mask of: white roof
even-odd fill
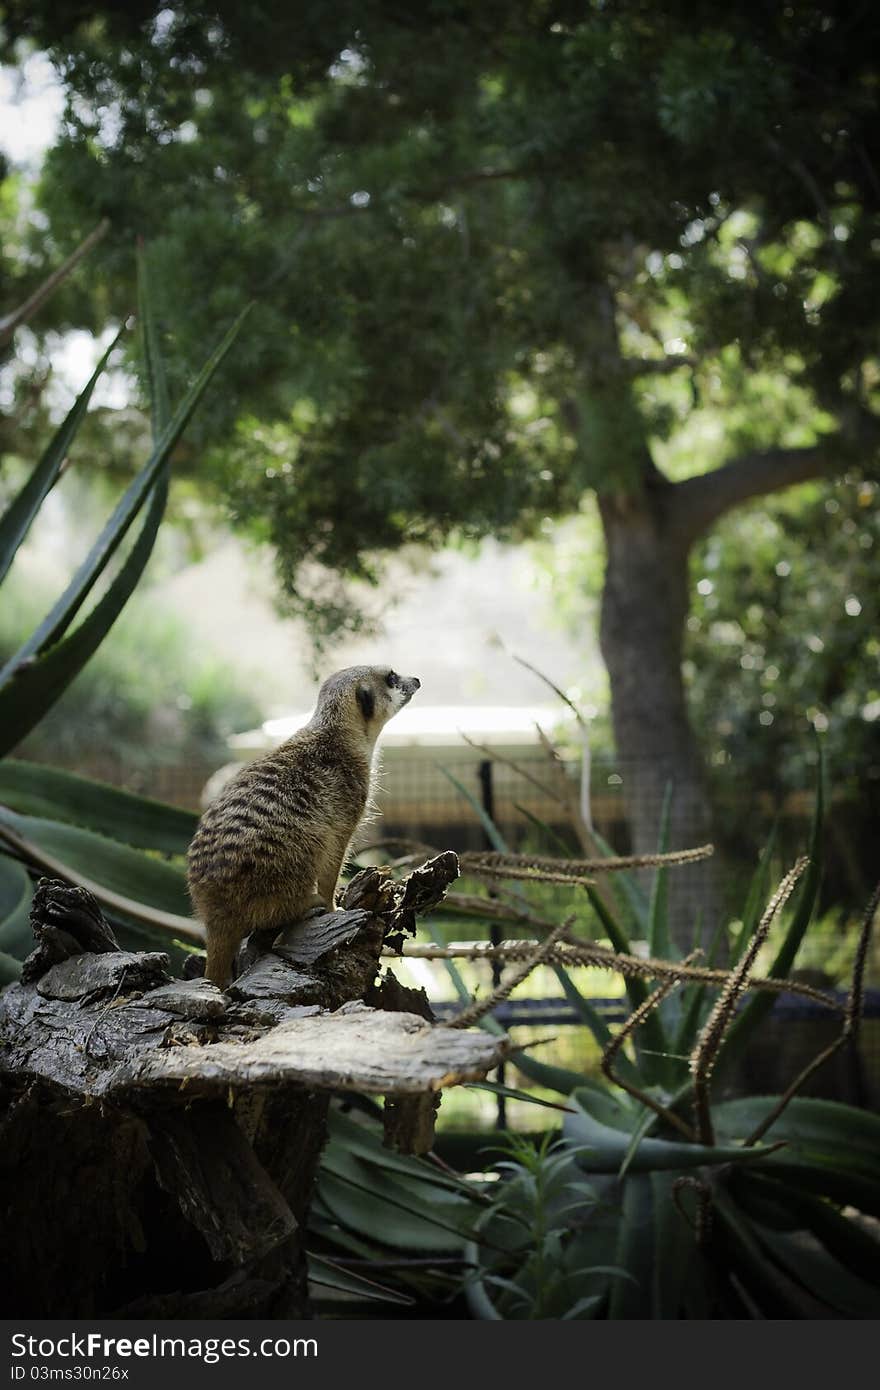
[[[527,706],[483,705],[425,705],[414,702],[396,715],[381,736],[383,746],[445,746],[462,744],[464,735],[478,743],[533,745],[538,742],[536,723],[548,732],[565,718],[558,705],[540,704]],[[274,746],[288,738],[309,720],[310,711],[265,721],[260,728],[232,737],[229,741],[231,747],[241,750]]]

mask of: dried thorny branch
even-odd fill
[[[730,971],[619,953],[597,942],[557,941],[546,957],[546,963],[566,967],[580,966],[610,970],[628,977],[647,979],[676,979],[722,987],[728,982]],[[509,962],[526,959],[535,951],[538,942],[520,939],[496,943],[472,942],[444,946],[406,941],[402,951],[387,949],[384,956],[425,959],[505,960]],[[752,976],[747,987],[774,993],[792,993],[836,1012],[843,1012],[843,1007],[833,995],[799,982],[769,977]],[[535,920],[530,925],[552,931],[553,924]]]
[[[739,962],[730,972],[713,1009],[702,1030],[690,1059],[690,1068],[694,1084],[694,1106],[700,1142],[708,1146],[715,1144],[710,1105],[710,1082],[719,1049],[740,996],[749,986],[749,972],[777,914],[790,896],[810,859],[802,856],[783,879],[769,903],[747,948]]]
[[[570,917],[558,925],[550,932],[545,940],[534,947],[521,965],[509,975],[506,981],[502,981],[483,1001],[475,1001],[452,1019],[447,1026],[455,1028],[466,1028],[475,1024],[506,1000],[515,987],[523,981],[535,968],[546,960],[553,948],[565,935],[573,924],[574,918]]]
[[[695,1131],[677,1115],[652,1097],[648,1092],[631,1084],[614,1072],[613,1063],[628,1037],[641,1025],[661,1002],[684,982],[685,977],[681,975],[665,980],[635,1009],[618,1032],[605,1047],[600,1063],[603,1073],[610,1082],[619,1086],[654,1112],[669,1125],[678,1130],[690,1141],[695,1141],[697,1137]],[[689,965],[701,952],[695,951],[681,963],[685,966]]]
[[[565,869],[555,872],[549,869],[535,869],[529,866],[517,867],[511,866],[507,867],[501,866],[495,867],[484,866],[466,869],[472,876],[493,880],[516,881],[577,886],[593,886],[596,882],[595,878],[582,873],[576,873]]]
[[[464,913],[501,922],[528,927],[538,931],[551,931],[555,923],[547,920],[525,908],[519,896],[513,901],[503,900],[508,897],[504,889],[493,890],[499,895],[490,898],[474,894],[447,892],[443,902],[437,905],[439,911],[448,911],[458,915]]]
[[[776,1104],[746,1140],[747,1147],[756,1144],[780,1117],[790,1102],[812,1076],[840,1049],[848,1043],[854,1044],[857,1039],[861,1020],[864,992],[864,975],[874,918],[880,905],[880,882],[874,890],[862,921],[854,963],[852,979],[845,1006],[843,1023],[840,1035],[806,1065],[789,1085]]]
[[[714,846],[709,844],[685,850],[626,856],[609,856],[587,859],[567,859],[539,856],[493,852],[464,852],[459,856],[462,872],[478,877],[528,880],[553,883],[593,883],[592,874],[671,865],[681,865],[701,861],[713,855]]]

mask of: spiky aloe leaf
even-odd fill
[[[609,1288],[608,1315],[610,1319],[642,1317],[648,1300],[653,1270],[662,1253],[654,1249],[654,1227],[653,1195],[650,1175],[629,1176],[623,1186],[618,1241],[614,1262],[629,1273],[632,1278],[611,1280]]]
[[[310,1286],[317,1286],[318,1295],[322,1287],[366,1300],[410,1307],[416,1300],[412,1297],[398,1292],[361,1275],[350,1271],[324,1256],[308,1253],[308,1273]]]
[[[472,1202],[429,1181],[412,1180],[390,1170],[381,1173],[376,1165],[364,1163],[332,1139],[323,1152],[318,1184],[321,1199],[336,1218],[350,1228],[383,1245],[401,1249],[416,1249],[431,1253],[460,1251],[464,1241],[473,1234],[475,1208]]]
[[[766,1137],[768,1141],[786,1140],[786,1145],[769,1162],[766,1172],[769,1177],[778,1165],[814,1164],[824,1169],[836,1169],[860,1176],[875,1184],[880,1202],[880,1116],[839,1102],[796,1096],[774,1122]],[[742,1139],[757,1129],[769,1109],[776,1105],[777,1097],[749,1097],[720,1103],[713,1108],[713,1115],[717,1133],[724,1142],[731,1142],[734,1137]]]
[[[101,599],[73,632],[38,655],[15,667],[4,684],[0,684],[0,755],[10,752],[39,721],[59,698],[97,650],[133,592],[150,557],[165,507],[168,483],[166,471],[154,490],[142,529],[124,564]]]
[[[513,1100],[566,1112],[572,1109],[560,1103],[547,1100],[532,1093],[521,1090],[497,1083],[483,1081],[477,1082],[465,1083],[464,1088],[468,1090],[481,1090]]]
[[[647,1280],[650,1290],[650,1316],[655,1319],[665,1320],[681,1318],[688,1279],[696,1262],[697,1252],[693,1230],[682,1217],[673,1200],[674,1173],[654,1173],[647,1175],[651,1189],[653,1224],[653,1248],[656,1256]]]
[[[105,236],[110,227],[109,219],[104,218],[83,240],[63,263],[48,275],[24,303],[11,313],[0,318],[0,348],[4,347],[11,341],[16,330],[20,325],[29,322],[97,242]]]
[[[75,825],[128,845],[165,854],[184,855],[194,833],[198,818],[196,813],[152,799],[136,795],[101,782],[47,766],[8,758],[0,761],[0,804],[23,815]]]
[[[0,950],[11,958],[22,959],[33,947],[33,935],[28,921],[33,891],[31,880],[23,865],[5,854],[0,853]]]
[[[731,1185],[733,1195],[748,1211],[754,1209],[755,1197],[761,1202],[773,1201],[786,1217],[783,1229],[809,1231],[842,1266],[874,1287],[880,1313],[880,1238],[841,1213],[833,1204],[769,1177],[765,1173],[750,1169],[740,1169],[732,1176]]]
[[[767,1154],[769,1146],[716,1145],[706,1146],[680,1141],[670,1141],[645,1137],[630,1161],[626,1182],[633,1174],[664,1171],[683,1171],[701,1167],[769,1160]],[[628,1149],[631,1134],[603,1123],[582,1108],[578,1116],[566,1116],[563,1127],[567,1138],[584,1149],[577,1161],[587,1172],[601,1174],[617,1174]]]
[[[713,1237],[729,1268],[735,1272],[740,1283],[765,1317],[789,1319],[798,1319],[804,1317],[804,1306],[790,1282],[782,1278],[779,1269],[765,1256],[753,1228],[741,1209],[718,1187],[712,1195]]]
[[[0,519],[0,583],[5,577],[43,502],[57,480],[73,439],[87,411],[95,386],[124,331],[123,327],[103,355],[90,379],[52,439],[35,469]]]
[[[476,1200],[473,1190],[465,1180],[431,1165],[425,1159],[398,1153],[385,1147],[382,1141],[381,1131],[373,1123],[361,1123],[333,1106],[328,1114],[328,1132],[331,1138],[348,1152],[369,1165],[374,1165],[383,1175],[397,1173],[436,1188],[451,1190],[470,1201]]]
[[[522,1073],[537,1084],[544,1086],[564,1096],[570,1095],[573,1091],[584,1085],[584,1078],[582,1074],[564,1068],[541,1062],[523,1051],[513,1051],[508,1058]]]
[[[489,815],[476,797],[467,789],[461,781],[445,768],[441,766],[439,770],[459,792],[472,808],[477,815],[494,849],[501,853],[510,853],[509,846],[494,821]]]
[[[237,338],[250,307],[249,305],[236,320],[205,364],[160,436],[147,463],[123,495],[94,545],[62,595],[46,617],[0,672],[0,692],[16,674],[39,654],[46,653],[58,644],[101,576],[151,494],[154,502],[167,486],[167,463],[174,448],[216,372]],[[139,562],[134,581],[140,574],[150,553],[155,532],[154,527],[148,548],[138,547]],[[151,522],[146,524],[141,536],[150,530]],[[5,748],[14,747],[14,742],[5,741]],[[156,528],[162,512],[157,518],[153,514]],[[102,635],[109,629],[109,623],[103,630]]]
[[[648,924],[648,935],[649,953],[656,958],[669,959],[671,950],[668,925],[668,868],[660,864],[655,870],[649,903]],[[669,847],[669,835],[673,790],[672,782],[667,782],[662,808],[657,848],[658,853],[665,853]]]
[[[183,869],[82,828],[55,821],[22,816],[0,806],[0,840],[27,858],[30,849],[36,867],[96,890],[100,902],[112,909],[116,898],[131,903],[133,916],[137,907],[174,918],[167,926],[182,935],[193,926]]]

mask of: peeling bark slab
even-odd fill
[[[274,952],[294,964],[311,965],[332,951],[350,943],[370,921],[370,915],[366,910],[359,909],[348,911],[335,911],[313,916],[283,930],[276,938],[273,945]]]
[[[402,985],[390,969],[385,969],[378,983],[373,985],[365,994],[364,1001],[369,1006],[392,1012],[402,1012],[416,1014],[431,1023],[436,1021],[425,990],[420,987],[410,987]]]
[[[283,1023],[250,1043],[221,1043],[200,1049],[174,1049],[151,1053],[118,1073],[109,1091],[117,1093],[129,1087],[148,1088],[183,1085],[190,1096],[226,1090],[230,1086],[295,1086],[313,1089],[348,1089],[376,1094],[426,1094],[466,1080],[481,1079],[504,1057],[505,1045],[486,1033],[452,1029],[430,1024],[416,1015],[372,1010],[358,1003],[332,1013]]]
[[[339,906],[344,910],[365,909],[374,915],[385,914],[393,910],[399,895],[399,891],[388,869],[381,869],[373,867],[359,871],[343,891]]]
[[[126,999],[89,1006],[73,1001],[44,999],[33,989],[11,988],[5,992],[0,1010],[0,1073],[15,1083],[47,1082],[69,1094],[82,1098],[101,1097],[113,1077],[115,1068],[143,1050],[159,1047],[167,1040],[175,1019],[165,1011],[141,1007]]]
[[[260,1316],[276,1291],[276,1283],[267,1279],[247,1278],[237,1273],[218,1287],[189,1292],[180,1288],[166,1294],[140,1298],[115,1310],[113,1316],[120,1319],[156,1320],[181,1319],[230,1319]]]
[[[460,876],[459,856],[452,850],[442,853],[411,872],[403,886],[398,911],[419,916],[430,910],[442,901],[450,884]]]
[[[139,1002],[141,1006],[163,1010],[185,1018],[200,1021],[222,1020],[226,1015],[227,999],[215,984],[204,979],[186,981],[177,981],[146,992]]]
[[[111,953],[97,954],[87,953],[75,955],[49,968],[36,982],[36,990],[44,998],[70,1001],[97,997],[103,993],[153,989],[171,979],[169,972],[169,957],[163,953],[135,953],[117,950]]]
[[[44,878],[39,881],[33,896],[30,913],[30,921],[37,943],[34,951],[23,964],[22,983],[28,983],[44,974],[52,965],[82,953],[117,952],[119,948],[115,936],[92,894],[83,888],[69,886],[61,880]]]
[[[387,868],[369,868],[356,875],[343,893],[341,906],[346,909],[365,908],[384,921],[384,943],[400,948],[407,935],[415,935],[415,916],[425,913],[442,901],[451,883],[460,875],[459,856],[453,851],[445,851],[412,872],[403,885],[395,882]]]
[[[273,954],[260,958],[228,987],[227,992],[230,998],[236,1000],[274,1000],[288,1004],[305,1004],[319,1001],[321,997],[321,984],[315,977],[296,970]]]
[[[256,1031],[262,1031],[292,1019],[314,1016],[322,1011],[318,1004],[304,1005],[290,1005],[282,1001],[269,998],[248,1000],[234,1003],[227,1009],[226,1022],[237,1030],[247,1029],[249,1035]],[[228,1034],[228,1030],[224,1034],[224,1039]]]

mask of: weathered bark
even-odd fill
[[[4,1193],[2,1295],[6,1316],[297,1317],[308,1316],[305,1228],[334,1089],[373,1091],[391,1100],[386,1131],[397,1147],[420,1152],[430,1143],[439,1088],[485,1075],[503,1056],[504,1042],[439,1026],[408,1009],[412,992],[374,987],[383,939],[407,929],[414,910],[437,902],[458,870],[456,856],[445,854],[401,888],[373,869],[353,881],[343,910],[307,919],[281,934],[274,949],[257,955],[253,941],[243,951],[243,971],[225,994],[204,980],[172,981],[163,954],[120,952],[88,893],[42,882],[35,897],[34,924],[40,943],[26,964],[23,981],[0,994],[0,1188]]]
[[[681,668],[684,626],[688,609],[688,546],[672,503],[673,487],[655,473],[641,495],[599,496],[607,557],[601,612],[600,642],[611,685],[613,725],[635,853],[656,851],[666,787],[673,785],[668,848],[678,849],[712,840],[711,814],[700,752],[688,716]],[[701,939],[712,938],[720,908],[715,864],[708,859],[675,876],[670,883],[670,930],[675,943],[691,948],[698,925]]]

